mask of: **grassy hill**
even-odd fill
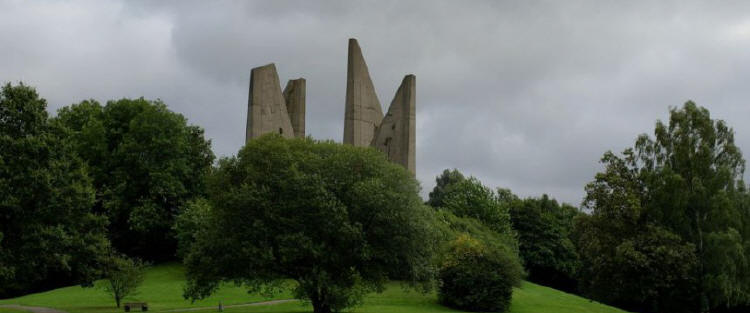
[[[156,266],[149,269],[138,295],[125,300],[149,302],[150,310],[156,312],[170,309],[193,308],[215,306],[221,301],[224,305],[239,304],[271,300],[255,294],[247,294],[244,289],[230,285],[224,286],[212,297],[192,304],[182,298],[182,290],[184,282],[183,269],[178,264]],[[588,300],[583,298],[531,283],[524,282],[522,286],[514,290],[512,306],[510,312],[515,313],[620,313],[624,311]],[[73,286],[11,299],[0,300],[0,304],[15,304],[50,307],[73,313],[93,313],[124,312],[114,307],[114,301],[99,288],[85,288]],[[406,313],[435,312],[460,312],[438,305],[435,293],[425,295],[412,291],[405,291],[396,283],[391,283],[383,294],[373,294],[367,297],[363,306],[355,308],[352,312],[368,313],[383,312]],[[298,301],[283,303],[270,305],[226,308],[226,312],[234,313],[249,312],[313,312],[309,305],[304,306]],[[272,299],[291,299],[291,294],[281,294]],[[0,313],[16,313],[16,310],[0,309]],[[209,309],[201,312],[211,312],[217,309]]]

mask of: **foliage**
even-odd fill
[[[110,238],[117,249],[128,254],[156,260],[173,258],[176,244],[170,232],[179,209],[189,200],[204,194],[204,179],[213,161],[210,142],[205,139],[201,127],[188,125],[184,117],[168,110],[165,104],[160,101],[150,101],[140,98],[109,101],[104,107],[92,99],[60,109],[54,122],[72,130],[70,137],[79,156],[86,161],[91,171],[96,192],[96,210],[107,215],[110,222]]]
[[[119,255],[113,255],[109,257],[107,267],[105,273],[105,283],[103,286],[103,290],[114,298],[117,307],[119,308],[122,300],[127,297],[136,295],[138,287],[142,284],[144,278],[145,266],[139,259],[134,259]]]
[[[523,276],[523,270],[521,267],[521,262],[518,257],[519,253],[518,242],[515,232],[511,232],[499,233],[490,228],[480,221],[474,218],[468,217],[458,217],[451,212],[443,209],[438,209],[435,213],[436,227],[439,231],[440,236],[441,248],[436,256],[439,267],[445,259],[450,248],[450,243],[454,241],[459,237],[463,235],[471,236],[474,240],[478,240],[482,245],[490,247],[491,249],[499,251],[513,257],[513,261],[517,269],[518,277]]]
[[[73,152],[70,142],[66,141],[67,130],[50,124],[46,111],[46,101],[39,96],[34,89],[22,84],[14,86],[5,84],[0,93],[0,235],[0,297],[75,283],[88,284],[99,275],[102,264],[100,257],[110,247],[106,235],[106,219],[91,212],[94,196],[94,191],[84,163]]]
[[[503,312],[507,310],[511,301],[513,286],[520,284],[520,276],[510,256],[497,250],[492,249],[467,235],[463,234],[450,243],[450,250],[439,272],[440,285],[439,292],[439,301],[447,306],[470,311],[495,312]]]
[[[575,291],[577,286],[575,277],[579,264],[578,255],[575,247],[570,237],[574,217],[579,214],[578,209],[566,204],[561,204],[544,194],[541,198],[530,198],[514,201],[510,208],[510,213],[513,229],[518,233],[520,254],[530,281],[550,286],[567,291]]]
[[[477,219],[498,233],[512,233],[509,211],[509,207],[505,205],[493,190],[485,186],[477,178],[471,177],[453,184],[448,188],[449,192],[444,193],[442,197],[443,208],[461,217],[471,217]]]
[[[585,206],[591,210],[591,216],[582,218],[576,224],[576,237],[583,263],[582,281],[587,292],[596,298],[647,311],[672,312],[690,311],[702,312],[717,308],[747,303],[750,290],[748,275],[748,225],[742,225],[748,218],[745,184],[741,179],[745,167],[741,153],[734,143],[734,133],[724,122],[711,119],[708,111],[688,101],[681,109],[671,109],[669,124],[657,122],[654,140],[646,135],[639,136],[633,149],[626,149],[621,158],[608,151],[604,156],[605,171],[596,175],[595,180],[586,186]]]
[[[318,142],[308,138],[288,140],[272,134],[251,141],[235,157],[222,159],[209,183],[210,213],[185,259],[188,281],[185,296],[194,299],[200,299],[213,293],[222,281],[231,281],[246,285],[252,290],[274,290],[282,280],[291,279],[297,281],[296,296],[311,301],[315,312],[339,311],[359,302],[364,294],[373,291],[380,291],[394,267],[409,274],[411,284],[426,287],[435,273],[431,261],[436,240],[431,221],[431,211],[424,206],[418,195],[419,184],[403,167],[389,163],[379,151],[328,142]]]
[[[438,209],[436,213],[437,227],[440,231],[441,240],[444,244],[437,257],[437,262],[439,267],[440,287],[439,294],[440,302],[448,306],[469,310],[501,310],[508,305],[512,291],[512,286],[519,286],[521,278],[524,274],[518,254],[518,241],[514,232],[510,231],[499,233],[475,218],[469,217],[460,217],[445,209]],[[462,258],[463,248],[481,249],[481,255],[472,257]]]
[[[593,298],[635,311],[656,312],[691,312],[696,307],[694,274],[697,262],[693,244],[683,242],[677,235],[656,226],[648,225],[627,235],[607,232],[600,229],[607,222],[593,221],[604,217],[581,216],[577,222],[582,224],[576,228],[581,232],[579,242],[583,264],[581,268],[582,288]]]
[[[206,222],[210,212],[210,204],[208,200],[204,198],[199,198],[189,201],[183,206],[182,210],[176,218],[173,228],[178,243],[177,256],[183,259],[190,250],[192,244],[195,240],[196,234]]]
[[[429,194],[429,200],[426,202],[431,206],[436,208],[444,206],[443,197],[444,199],[445,195],[451,193],[452,188],[458,183],[467,179],[456,169],[451,170],[445,169],[442,174],[436,177],[436,185],[433,189]]]

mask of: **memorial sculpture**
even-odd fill
[[[251,74],[249,92],[246,132],[246,142],[252,139],[268,133],[278,133],[287,138],[305,136],[304,122],[305,110],[305,89],[306,81],[302,78],[289,81],[285,90],[281,91],[278,75],[274,63],[259,67],[253,68]]]
[[[361,147],[373,147],[383,152],[390,161],[401,165],[414,174],[416,153],[416,77],[410,74],[405,76],[392,101],[386,114],[384,115],[360,47],[356,39],[349,39],[343,143]],[[306,79],[289,80],[282,93],[280,82],[274,63],[252,69],[250,81],[246,135],[246,142],[267,133],[278,133],[287,138],[305,136],[305,105]]]

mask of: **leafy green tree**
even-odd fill
[[[70,137],[79,156],[86,161],[91,171],[96,192],[96,210],[107,214],[110,221],[110,238],[117,249],[128,254],[154,260],[174,258],[176,242],[170,231],[181,206],[191,199],[205,194],[204,179],[209,170],[214,158],[210,148],[210,142],[205,139],[202,128],[189,125],[183,116],[170,111],[162,101],[150,101],[140,98],[109,101],[104,107],[92,99],[60,109],[54,122],[72,130]]]
[[[441,235],[441,248],[435,259],[439,272],[439,299],[444,305],[471,311],[504,311],[508,306],[512,293],[512,286],[518,286],[524,273],[519,256],[518,241],[515,232],[511,230],[509,225],[490,225],[471,216],[456,216],[451,209],[439,208],[435,212],[436,222],[435,224]]]
[[[516,201],[510,208],[511,222],[519,237],[520,254],[523,260],[530,281],[553,287],[571,292],[576,291],[577,283],[575,279],[576,272],[579,266],[578,254],[570,236],[574,217],[579,214],[577,209],[567,204],[559,204],[544,194],[541,198],[528,198],[521,201]]]
[[[586,186],[587,195],[584,203],[591,211],[591,215],[583,215],[576,218],[573,235],[582,263],[579,274],[582,291],[589,297],[634,311],[649,312],[696,312],[698,307],[695,276],[697,262],[694,245],[684,240],[674,233],[654,223],[644,219],[644,187],[638,180],[638,172],[629,167],[625,160],[609,152],[604,155],[605,171],[597,174],[595,181]],[[632,156],[632,151],[626,151],[626,155]]]
[[[120,307],[121,301],[127,297],[137,295],[137,289],[143,282],[145,270],[145,265],[138,259],[132,259],[122,255],[112,255],[109,258],[105,273],[105,281],[102,289],[108,294],[112,296],[115,301],[118,308]]]
[[[205,224],[198,232],[185,261],[188,279],[185,296],[196,300],[208,296],[225,280],[247,285],[251,290],[272,291],[287,279],[295,280],[297,285],[294,291],[297,297],[311,301],[315,312],[338,311],[359,303],[365,293],[381,290],[393,268],[401,268],[414,286],[428,287],[434,275],[432,259],[436,243],[431,214],[418,195],[419,184],[404,168],[387,161],[379,151],[328,142],[318,142],[308,138],[287,139],[271,134],[251,141],[234,157],[222,159],[208,183],[211,208]]]
[[[580,216],[576,230],[579,237],[578,243],[582,261],[580,269],[581,287],[587,296],[628,310],[642,312],[695,312],[697,307],[695,271],[697,262],[694,246],[665,229],[652,225],[632,225],[622,233],[612,232],[610,221],[602,221],[606,216]]]
[[[505,205],[493,190],[485,186],[477,178],[471,177],[458,182],[452,185],[449,192],[445,193],[442,198],[443,208],[461,217],[471,217],[479,220],[498,233],[512,233],[509,211],[509,207]]]
[[[429,199],[427,203],[431,206],[435,208],[444,206],[443,200],[444,196],[450,192],[454,185],[467,179],[456,169],[451,170],[445,169],[442,174],[436,177],[436,185],[433,189],[429,194]]]
[[[189,201],[184,205],[181,213],[176,218],[175,224],[173,228],[178,244],[177,254],[179,258],[184,258],[190,250],[193,242],[194,242],[198,232],[203,228],[203,224],[207,223],[210,212],[210,204],[208,200],[204,198],[198,198]]]
[[[0,91],[0,298],[71,284],[89,284],[101,273],[102,259],[110,245],[106,237],[106,218],[92,213],[91,209],[94,202],[94,191],[84,163],[76,155],[67,137],[67,130],[50,124],[46,110],[46,101],[40,97],[34,89],[22,84],[14,86],[6,83]]]
[[[521,267],[521,262],[518,257],[519,253],[519,244],[515,232],[510,232],[498,233],[484,223],[472,217],[460,217],[445,209],[439,209],[435,211],[436,227],[439,232],[441,247],[437,256],[437,264],[442,263],[445,258],[445,253],[449,247],[448,243],[452,242],[462,235],[467,234],[472,238],[480,241],[483,245],[491,247],[491,249],[503,251],[506,254],[515,256],[515,261],[518,265],[519,277],[523,271]]]
[[[734,132],[724,122],[711,119],[708,110],[688,101],[681,109],[670,109],[669,124],[657,122],[654,139],[644,135],[639,136],[633,149],[626,149],[621,158],[608,151],[602,160],[606,167],[605,171],[597,174],[594,181],[587,185],[584,205],[591,210],[591,216],[581,219],[576,231],[584,270],[582,278],[587,290],[597,296],[597,290],[617,290],[618,302],[634,304],[644,302],[650,305],[643,310],[666,312],[682,311],[705,312],[717,308],[746,304],[750,298],[750,280],[748,276],[748,243],[747,225],[741,224],[747,220],[746,190],[742,177],[745,164],[740,151],[734,144]],[[618,289],[605,279],[606,275],[642,280],[637,287]],[[644,301],[644,292],[648,300]]]

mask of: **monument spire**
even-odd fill
[[[416,76],[411,74],[405,76],[392,101],[386,115],[377,129],[371,145],[386,154],[387,158],[391,161],[401,165],[407,169],[413,174],[415,174],[415,157],[416,151],[415,147],[416,119]]]
[[[272,63],[264,66],[253,68],[251,72],[248,103],[248,114],[246,128],[246,143],[255,138],[267,133],[278,133],[285,137],[290,138],[294,136],[294,130],[288,114],[286,102],[282,93],[278,75],[274,64]]]
[[[368,68],[356,39],[349,39],[348,52],[347,82],[346,97],[344,135],[343,142],[350,145],[365,147],[369,146],[374,136],[375,129],[379,126],[383,116],[382,109],[369,74]]]
[[[289,80],[283,92],[286,103],[287,112],[294,132],[294,136],[300,138],[305,138],[305,108],[306,86],[306,80],[302,78]]]

